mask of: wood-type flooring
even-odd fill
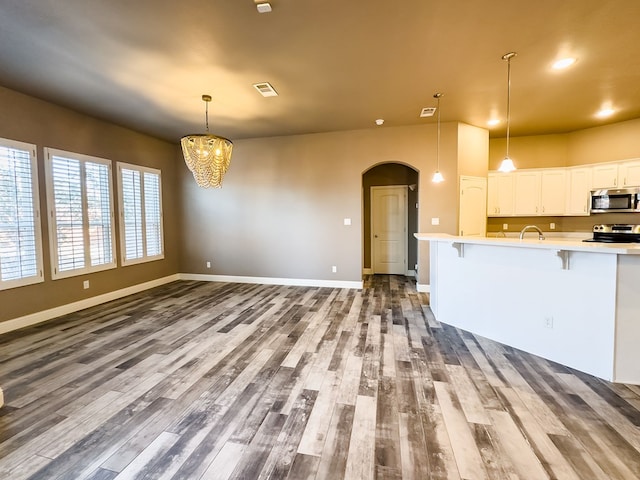
[[[0,337],[0,385],[5,391],[6,406],[0,410],[0,479],[28,479],[293,479],[297,480],[438,479],[581,480],[640,479],[640,387],[607,382],[437,322],[429,310],[427,295],[416,292],[413,280],[397,276],[369,276],[362,290],[179,281]]]

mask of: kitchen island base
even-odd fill
[[[430,241],[431,308],[437,320],[610,381],[640,384],[640,256],[632,249],[599,248],[593,244],[586,248],[565,242],[525,241],[478,242],[462,237],[440,236],[436,237],[417,234],[418,239]]]

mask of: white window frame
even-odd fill
[[[33,217],[33,237],[35,244],[35,250],[36,270],[35,275],[26,276],[9,280],[3,280],[1,270],[0,271],[0,290],[2,290],[24,286],[44,282],[43,267],[42,240],[40,211],[39,204],[39,190],[36,145],[7,139],[0,138],[0,147],[28,152],[30,157],[30,179]],[[2,261],[2,243],[0,240],[0,266]]]
[[[49,218],[49,238],[52,273],[52,280],[61,279],[116,268],[117,266],[115,221],[114,216],[114,202],[112,170],[112,162],[107,159],[45,147],[44,151],[47,188],[47,203]],[[56,156],[80,162],[82,217],[82,226],[84,250],[84,267],[62,271],[58,270],[59,259],[58,252],[57,220],[56,216],[53,177],[53,164],[52,157]],[[111,261],[91,266],[91,259],[90,232],[88,215],[86,167],[86,163],[105,165],[108,169],[109,209],[111,240],[110,251]]]
[[[161,170],[127,163],[117,162],[118,176],[118,194],[119,216],[120,258],[122,266],[128,266],[163,259],[164,257],[164,241],[163,218],[162,193],[162,181]],[[137,246],[142,248],[142,256],[134,258],[127,258],[126,226],[125,221],[125,209],[123,177],[122,169],[138,172],[140,176],[140,209],[138,213],[140,217],[141,227],[141,244]],[[148,253],[147,230],[147,225],[145,209],[145,190],[144,177],[145,173],[158,176],[159,220],[159,233],[160,253],[156,255],[151,255]]]

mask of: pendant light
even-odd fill
[[[212,98],[210,95],[202,95],[202,99],[205,103],[206,134],[193,134],[185,136],[181,140],[182,149],[185,162],[192,173],[199,187],[209,187],[221,188],[223,177],[229,167],[233,145],[231,141],[223,137],[209,134],[208,113],[208,104]]]
[[[435,172],[432,178],[432,183],[440,183],[444,181],[444,178],[439,169],[439,162],[440,140],[441,125],[440,106],[440,100],[443,94],[441,93],[436,93],[432,96],[437,99],[437,134],[436,153],[437,167]]]
[[[515,52],[510,52],[502,56],[503,60],[507,61],[507,118],[506,141],[506,155],[499,167],[498,170],[502,172],[510,172],[516,170],[513,160],[509,157],[510,133],[510,98],[511,76],[511,59],[517,55]]]

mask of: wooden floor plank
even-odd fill
[[[0,384],[5,390],[6,405],[0,412],[0,478],[25,479],[106,480],[132,478],[184,480],[258,478],[297,480],[313,479],[456,480],[613,479],[632,480],[640,477],[640,386],[612,384],[436,321],[428,306],[428,295],[416,292],[414,280],[400,276],[365,276],[363,290],[178,281],[0,336]]]

